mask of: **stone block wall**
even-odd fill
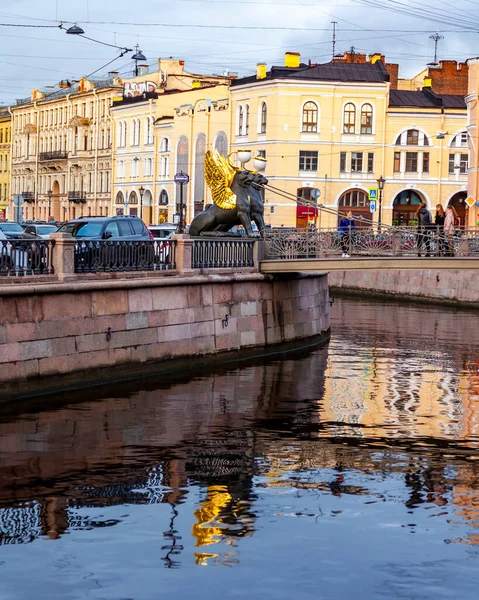
[[[0,395],[6,396],[19,382],[41,380],[43,387],[51,376],[90,372],[96,369],[151,362],[253,348],[263,349],[276,344],[323,335],[329,330],[329,304],[327,275],[275,279],[255,273],[232,276],[204,276],[130,280],[98,283],[87,282],[12,288],[0,292]]]
[[[328,277],[331,290],[341,290],[358,293],[363,292],[371,295],[382,296],[394,296],[400,298],[463,306],[479,306],[479,284],[473,271],[459,270],[436,270],[427,269],[423,270],[394,270],[388,271],[384,270],[331,272]]]

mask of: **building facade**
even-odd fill
[[[0,220],[4,220],[9,217],[10,189],[10,165],[11,155],[10,151],[11,145],[11,117],[7,108],[0,108]]]
[[[337,211],[351,210],[356,217],[379,220],[379,210],[371,214],[369,203],[370,189],[377,195],[378,179],[386,179],[381,197],[381,222],[415,225],[414,214],[420,202],[425,201],[432,210],[437,203],[457,203],[465,218],[465,206],[468,150],[463,137],[466,126],[466,107],[462,96],[435,94],[427,80],[421,92],[397,90],[397,65],[387,65],[381,55],[372,55],[368,61],[350,62],[343,60],[320,65],[302,65],[298,54],[287,53],[284,65],[267,71],[265,65],[258,65],[256,76],[234,80],[231,86],[231,111],[233,122],[232,151],[247,148],[268,158],[266,175],[272,185],[286,192],[291,201],[268,190],[266,194],[265,220],[273,226],[296,226],[302,228],[313,222],[322,227],[337,225]],[[301,199],[310,200],[314,187],[321,193],[319,203],[330,209],[329,213],[301,206]]]
[[[112,207],[113,214],[137,214],[148,224],[178,221],[182,194],[186,222],[190,222],[194,215],[202,209],[207,200],[204,176],[204,158],[206,150],[216,148],[225,155],[228,151],[229,131],[231,121],[229,111],[229,78],[194,75],[182,71],[182,61],[163,61],[164,68],[176,73],[154,91],[131,98],[125,93],[122,98],[114,102],[111,112],[114,131],[114,145]],[[182,187],[174,183],[174,175],[181,171],[186,173],[191,181]]]

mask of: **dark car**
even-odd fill
[[[153,238],[148,229],[141,219],[135,216],[114,216],[112,217],[83,217],[69,221],[59,228],[58,233],[69,233],[75,238],[94,240],[136,240],[141,241],[152,240]]]
[[[16,222],[2,221],[0,224],[0,229],[5,235],[6,239],[31,239],[35,237],[30,234],[26,233],[20,224]]]

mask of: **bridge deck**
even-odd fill
[[[449,258],[443,257],[420,258],[410,257],[381,257],[321,258],[299,259],[263,260],[260,264],[260,272],[266,273],[317,272],[332,271],[373,270],[479,270],[479,256],[477,257],[453,257]]]

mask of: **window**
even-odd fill
[[[399,152],[394,152],[394,172],[396,173],[400,172],[400,165],[401,153]]]
[[[460,174],[464,174],[467,173],[468,167],[468,154],[460,154]]]
[[[299,156],[299,171],[317,171],[318,167],[318,151],[300,151]]]
[[[363,168],[363,153],[361,152],[352,152],[351,155],[351,172],[362,172]]]
[[[370,152],[368,155],[367,172],[371,174],[374,173],[374,153]]]
[[[304,104],[303,108],[302,121],[302,132],[312,132],[316,133],[318,130],[318,108],[315,102],[309,101]]]
[[[267,107],[266,102],[262,102],[261,107],[260,131],[260,133],[266,133],[267,121]]]
[[[367,194],[363,191],[359,190],[352,190],[345,193],[341,198],[339,202],[339,207],[349,207],[353,208],[358,207],[368,207],[368,198]]]
[[[408,130],[407,133],[406,140],[406,144],[409,145],[418,145],[419,143],[419,131],[417,130]]]
[[[344,118],[343,133],[348,134],[355,134],[355,126],[356,108],[353,103],[347,103],[344,108]]]
[[[217,149],[219,154],[226,157],[228,153],[228,141],[225,132],[221,131],[219,131],[216,138],[214,145],[215,149]]]
[[[461,132],[454,137],[451,143],[451,147],[468,147],[467,132]]]
[[[169,142],[168,138],[163,138],[160,147],[160,151],[163,152],[169,152],[170,148],[169,146]]]
[[[361,110],[361,131],[360,129],[361,134],[372,134],[372,128],[373,110],[371,104],[364,104]]]
[[[413,173],[417,173],[418,169],[418,153],[416,152],[407,152],[406,155],[406,172]]]
[[[308,202],[312,201],[311,192],[313,188],[307,187],[303,188],[298,188],[297,191],[297,198],[306,202]],[[300,202],[299,204],[305,204],[301,202]]]
[[[429,173],[429,152],[424,152],[423,155],[423,167],[422,169],[423,173]]]
[[[111,237],[119,237],[119,233],[118,224],[116,221],[113,221],[108,223],[105,229],[105,233],[110,234],[111,232]]]
[[[146,160],[145,158],[145,176],[150,177],[148,176],[152,176],[152,169],[153,161],[151,158],[147,158]]]
[[[237,128],[238,135],[242,135],[243,130],[244,112],[243,107],[240,105],[238,109],[238,130]]]
[[[130,225],[128,221],[126,220],[120,220],[118,221],[117,221],[120,234],[120,236],[131,236],[132,234]],[[130,196],[130,200],[129,204],[137,204],[137,202],[133,203],[131,200],[131,194]],[[130,214],[136,214],[136,212],[130,210]]]
[[[257,156],[260,157],[267,159],[266,158],[266,151],[264,150],[260,150],[257,152]]]
[[[159,204],[162,205],[167,205],[168,203],[168,194],[166,190],[162,190],[159,197]]]
[[[449,160],[448,171],[449,175],[450,175],[454,174],[455,158],[455,154],[449,154]]]
[[[340,155],[340,172],[346,172],[347,157],[347,153],[345,152],[341,152]]]

